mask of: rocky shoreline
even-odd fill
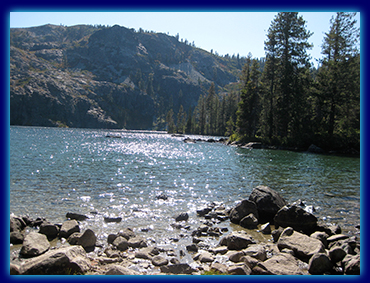
[[[86,220],[88,216],[67,212],[65,221],[61,224],[51,224],[45,218],[33,220],[26,216],[10,216],[10,245],[19,245],[20,249],[10,254],[10,275],[50,274],[121,275],[159,275],[182,274],[268,275],[349,274],[360,274],[360,240],[355,236],[344,235],[338,225],[327,225],[319,223],[317,219],[301,201],[288,204],[277,192],[266,186],[255,187],[247,200],[243,200],[234,207],[228,209],[221,205],[211,204],[197,210],[197,217],[201,218],[203,224],[195,228],[189,225],[189,215],[185,212],[175,216],[172,227],[181,230],[193,240],[185,249],[165,248],[155,245],[156,241],[140,236],[128,227],[121,229],[117,228],[117,233],[108,235],[103,243],[99,242],[94,232],[88,228],[81,232],[81,222]],[[226,221],[233,223],[241,230],[230,231],[217,225]],[[216,239],[218,244],[210,246],[206,240],[210,238]],[[258,240],[256,234],[263,234],[268,240]],[[121,219],[104,219],[104,221],[120,223]],[[184,262],[184,258],[191,258],[191,262]]]

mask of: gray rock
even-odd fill
[[[135,271],[123,266],[119,265],[111,265],[107,271],[106,271],[105,275],[138,275],[138,272]]]
[[[190,244],[192,245],[187,245],[186,247],[187,251],[194,252],[198,252],[198,247],[194,244]]]
[[[33,257],[38,256],[44,253],[49,250],[50,246],[50,244],[46,236],[45,235],[34,232],[30,232],[25,238],[23,242],[22,249],[21,247],[20,254],[24,257]]]
[[[243,251],[230,251],[225,255],[228,256],[229,260],[236,263],[236,262],[240,262],[242,257],[245,255]]]
[[[233,208],[232,209],[229,216],[232,223],[239,224],[239,223],[243,218],[251,213],[253,213],[258,219],[258,213],[256,204],[252,201],[248,200],[243,200]]]
[[[78,241],[79,239],[82,235],[82,233],[76,232],[72,234],[68,237],[67,242],[71,245],[78,245]]]
[[[128,245],[129,247],[138,248],[142,248],[147,247],[147,242],[146,244],[145,239],[139,236],[135,236],[135,237],[129,239],[128,241]]]
[[[63,223],[59,232],[59,237],[62,238],[68,239],[68,237],[72,234],[76,232],[80,232],[80,230],[78,222],[75,220],[69,220],[64,222]]]
[[[87,229],[81,236],[78,240],[78,245],[80,245],[85,249],[87,249],[95,247],[97,238],[95,234],[91,229]]]
[[[347,254],[341,247],[333,246],[329,251],[329,256],[332,262],[334,262],[334,263],[342,261],[343,259]]]
[[[135,253],[135,257],[138,258],[148,259],[152,259],[153,256],[158,255],[160,253],[157,247],[148,247],[141,249]]]
[[[86,253],[81,246],[69,246],[49,251],[37,257],[31,259],[25,262],[20,268],[20,273],[26,275],[38,275],[42,274],[49,275],[67,275],[72,274],[79,273],[83,274],[90,270],[91,266],[90,260],[86,257]]]
[[[108,244],[112,244],[113,242],[118,236],[117,234],[109,234],[107,238],[107,242]]]
[[[247,255],[248,256],[245,256],[241,257],[240,261],[245,263],[252,269],[258,264],[259,260],[257,260],[257,259]]]
[[[199,261],[203,263],[208,262],[213,262],[214,260],[214,258],[209,252],[205,251],[203,252],[201,252],[199,257]]]
[[[336,234],[338,235],[333,235],[327,238],[327,240],[328,244],[329,244],[336,241],[347,239],[349,238],[349,236],[342,234]]]
[[[193,269],[189,264],[185,263],[179,263],[181,264],[165,265],[160,267],[161,272],[165,273],[178,274],[191,274],[197,271],[198,270]]]
[[[325,253],[325,248],[321,241],[317,239],[313,238],[301,233],[295,231],[290,227],[284,230],[281,235],[277,243],[279,250],[286,248],[293,250],[296,257],[304,261],[310,259],[314,254],[321,253]]]
[[[248,245],[253,244],[255,244],[255,242],[250,235],[243,231],[237,231],[231,233],[225,237],[220,240],[220,245],[223,246],[227,246],[229,250],[241,250],[248,247]]]
[[[268,223],[262,224],[261,227],[261,232],[264,234],[271,234],[271,226],[269,222]]]
[[[295,205],[290,206],[285,206],[279,210],[276,214],[274,218],[274,222],[276,227],[280,226],[284,228],[288,227],[292,227],[295,231],[303,231],[304,233],[309,235],[316,231],[317,225],[317,218],[300,207]]]
[[[211,270],[213,270],[219,273],[226,274],[227,272],[228,266],[224,264],[217,262],[213,262],[211,265]]]
[[[118,223],[122,221],[122,218],[120,217],[104,217],[104,221],[107,223],[111,223],[113,222]]]
[[[19,230],[15,230],[11,232],[10,233],[10,243],[13,244],[22,244],[24,240],[24,234]]]
[[[46,235],[49,241],[57,237],[60,229],[59,228],[57,225],[52,224],[44,222],[40,225],[39,232],[40,233]]]
[[[121,236],[127,239],[128,241],[130,238],[134,238],[136,236],[132,229],[130,228],[126,228],[122,230],[118,233],[118,236]]]
[[[252,271],[251,270],[249,266],[246,263],[242,262],[244,263],[239,263],[231,265],[228,267],[227,272],[230,275],[250,275]]]
[[[300,275],[305,274],[300,267],[299,261],[293,256],[289,254],[285,253],[279,253],[266,260],[263,262],[258,262],[257,266],[253,269],[254,272],[256,267],[257,267],[261,270],[257,273],[262,274],[285,275]]]
[[[286,205],[286,202],[278,192],[266,186],[259,186],[254,188],[249,197],[249,200],[255,203],[258,211],[258,216],[256,213],[255,215],[261,223],[268,222],[273,222],[275,214],[283,207]]]
[[[325,248],[328,246],[327,241],[328,235],[324,232],[317,231],[313,233],[310,236],[310,237],[320,240],[323,244]]]
[[[22,218],[14,216],[11,216],[10,219],[10,232],[17,231],[22,231],[26,226],[26,225]]]
[[[175,219],[175,221],[187,221],[189,217],[188,213],[184,212],[186,213],[180,213]]]
[[[267,259],[267,254],[263,245],[259,244],[254,244],[256,245],[251,245],[247,248],[243,250],[243,252],[244,254],[252,257],[257,259],[261,261],[263,261]]]
[[[352,255],[348,254],[343,258],[342,262],[342,266],[345,274],[350,275],[360,275],[360,254],[356,255]]]
[[[10,275],[19,275],[20,273],[20,268],[19,266],[12,263],[10,263]]]
[[[329,257],[326,254],[322,253],[317,253],[319,254],[315,254],[310,258],[309,263],[309,268],[308,270],[310,274],[316,275],[320,275],[331,271],[333,267],[333,263],[331,262]]]
[[[258,219],[253,215],[255,214],[251,213],[250,214],[246,216],[242,219],[240,221],[239,225],[245,228],[252,229],[256,229],[258,224]]]
[[[68,218],[72,220],[83,221],[87,219],[88,219],[90,218],[86,216],[81,214],[73,213],[69,212],[66,214],[66,218]]]
[[[155,266],[160,266],[167,265],[169,263],[168,259],[165,258],[159,255],[157,255],[152,258],[152,264]]]
[[[212,208],[206,207],[199,209],[195,212],[197,212],[198,216],[204,216],[210,212],[211,210],[212,212]]]
[[[128,241],[126,240],[127,239],[121,236],[119,236],[112,242],[113,246],[117,247],[120,251],[124,251],[128,249],[129,245],[128,246]]]

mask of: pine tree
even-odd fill
[[[333,142],[335,132],[342,137],[346,137],[353,142],[359,144],[359,128],[360,110],[359,106],[360,98],[360,55],[357,47],[359,42],[359,29],[355,27],[356,21],[354,18],[357,13],[349,13],[339,12],[331,20],[330,31],[325,35],[322,47],[322,53],[324,56],[318,75],[318,103],[321,107],[322,119],[322,124],[328,136],[328,141]]]
[[[174,117],[173,119],[174,114],[173,109],[170,109],[168,113],[167,114],[166,118],[167,128],[167,132],[170,133],[174,133],[176,130],[176,126],[174,122]]]
[[[297,12],[281,12],[274,18],[268,31],[268,39],[265,43],[266,54],[270,74],[267,76],[270,80],[269,90],[270,110],[276,112],[273,117],[272,112],[267,115],[271,121],[274,116],[273,128],[276,128],[276,133],[282,142],[286,143],[288,139],[298,139],[302,133],[300,128],[306,116],[305,109],[303,102],[307,100],[307,86],[302,83],[310,66],[307,51],[313,46],[307,42],[312,33],[306,30],[305,21]],[[269,135],[272,135],[272,129],[269,129]],[[275,110],[271,107],[276,103]]]

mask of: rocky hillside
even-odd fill
[[[160,33],[139,32],[119,26],[107,27],[98,27],[83,25],[69,27],[49,25],[39,27],[10,29],[10,125],[59,126],[97,128],[164,129],[165,125],[164,121],[166,113],[172,108],[176,113],[182,104],[186,110],[196,105],[200,95],[206,94],[213,81],[220,94],[228,85],[237,82],[243,63],[243,59],[220,57],[180,41],[175,37]]]

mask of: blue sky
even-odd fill
[[[208,51],[212,49],[221,55],[225,54],[247,56],[250,51],[253,57],[264,57],[264,42],[266,38],[266,32],[277,12],[10,12],[10,27],[27,27],[43,25],[48,23],[57,25],[61,24],[69,26],[80,24],[100,24],[112,26],[116,24],[138,30],[140,27],[145,30],[167,33],[174,36],[178,33],[180,38],[187,39],[190,43],[194,42],[196,46]],[[307,23],[307,29],[314,33],[309,41],[315,45],[310,53],[313,58],[321,58],[321,46],[324,34],[329,31],[331,17],[336,13],[332,12],[300,12]],[[360,13],[357,13],[356,18],[360,27]]]

